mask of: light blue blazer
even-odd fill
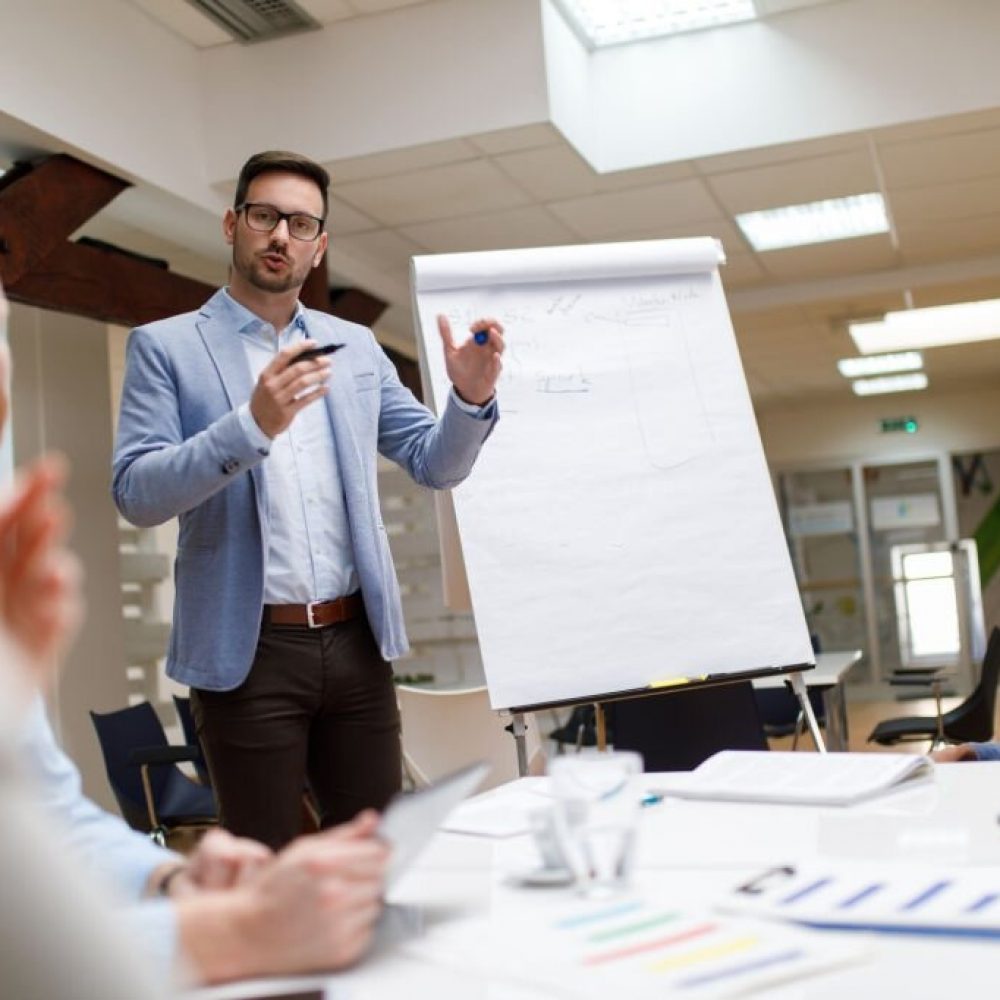
[[[249,673],[261,625],[269,527],[267,489],[260,465],[267,457],[248,440],[236,411],[250,397],[254,383],[240,336],[225,317],[220,290],[198,311],[135,328],[130,337],[113,466],[112,493],[120,513],[134,525],[153,526],[179,516],[179,539],[175,568],[176,598],[167,661],[168,675],[185,684],[211,690],[230,690],[240,685]],[[419,484],[438,489],[452,488],[465,478],[498,417],[494,406],[485,420],[466,413],[450,399],[439,422],[400,382],[393,366],[368,329],[313,310],[305,310],[307,334],[320,344],[344,343],[335,356],[325,402],[331,422],[349,522],[355,562],[368,618],[384,659],[393,660],[408,649],[397,580],[380,511],[377,490],[376,451],[401,465]]]

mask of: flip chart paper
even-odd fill
[[[643,687],[659,678],[725,674],[812,662],[811,647],[717,269],[722,254],[715,240],[705,239],[552,248],[413,258],[413,287],[432,406],[444,407],[449,387],[435,317],[445,313],[459,339],[477,317],[492,316],[503,322],[507,347],[498,394],[501,418],[468,480],[452,493],[491,702],[495,708],[521,707]]]

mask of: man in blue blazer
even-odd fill
[[[501,324],[484,318],[469,329],[486,336],[455,344],[446,317],[438,321],[453,392],[438,420],[404,387],[369,330],[301,306],[298,291],[325,254],[328,176],[321,166],[296,154],[270,151],[250,158],[241,171],[233,207],[223,217],[224,236],[233,249],[230,281],[198,311],[140,327],[130,335],[113,470],[113,494],[120,512],[135,525],[151,526],[179,517],[174,620],[167,660],[168,675],[192,687],[192,706],[226,827],[278,849],[299,831],[302,789],[308,780],[325,826],[345,821],[365,807],[382,808],[400,785],[399,723],[389,661],[407,650],[398,586],[377,496],[377,452],[401,464],[418,483],[440,490],[463,481],[497,418],[495,391],[503,345]]]

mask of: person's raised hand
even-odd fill
[[[77,560],[63,544],[70,524],[69,509],[62,496],[67,464],[60,456],[47,456],[38,460],[21,473],[10,496],[0,503],[0,621],[26,655],[38,684],[44,684],[58,656],[72,639],[82,618],[81,571]]]
[[[282,349],[261,372],[250,399],[250,412],[260,430],[272,439],[286,429],[300,410],[323,397],[327,391],[326,384],[330,371],[330,361],[324,356],[296,362],[297,356],[316,345],[314,341],[303,340]]]
[[[456,345],[448,317],[438,314],[437,321],[444,352],[446,372],[461,399],[470,404],[483,406],[493,398],[502,367],[501,356],[504,350],[503,327],[496,319],[484,318],[477,320],[470,325],[470,336]],[[485,335],[485,340],[481,343],[476,340],[476,334]]]

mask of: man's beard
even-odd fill
[[[264,262],[256,253],[236,250],[232,262],[236,270],[254,287],[265,292],[280,293],[301,288],[309,274],[307,269],[301,274],[296,272],[294,263],[279,247],[271,246],[265,252],[279,255],[286,261],[287,269],[283,274],[270,272]]]

